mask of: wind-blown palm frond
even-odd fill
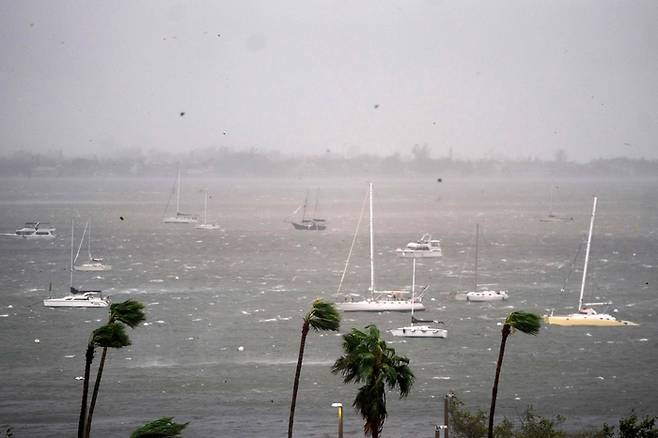
[[[540,332],[542,317],[532,313],[521,311],[516,311],[509,314],[504,323],[514,329],[530,335],[536,335]]]
[[[130,345],[131,343],[123,325],[115,322],[116,323],[110,323],[100,327],[93,332],[92,341],[95,346],[106,348],[121,348]]]
[[[409,361],[406,357],[398,356],[393,348],[388,347],[380,337],[380,332],[376,326],[370,325],[363,331],[354,328],[347,334],[343,336],[343,349],[345,354],[337,359],[332,367],[332,373],[342,375],[344,383],[364,383],[358,390],[357,395],[352,405],[361,415],[365,419],[364,430],[365,434],[378,437],[382,430],[384,422],[387,416],[386,403],[386,389],[399,391],[401,399],[408,395],[415,380],[415,376],[408,365]]]
[[[314,331],[324,331],[328,330],[333,331],[337,331],[340,326],[340,315],[334,304],[317,298],[313,303],[311,311],[308,313],[304,319]]]
[[[185,423],[181,424],[173,422],[173,417],[164,417],[148,423],[138,428],[131,434],[130,438],[176,438],[180,437],[183,430],[189,423]]]
[[[123,302],[111,304],[110,309],[110,322],[118,321],[123,323],[134,329],[137,325],[145,320],[144,307],[142,303],[132,299],[130,299]]]

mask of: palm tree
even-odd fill
[[[505,320],[502,330],[502,335],[494,382],[492,390],[492,397],[489,417],[488,432],[488,438],[493,438],[494,426],[493,428],[496,400],[500,373],[504,356],[505,347],[507,339],[513,332],[517,330],[523,333],[534,335],[538,335],[541,325],[541,317],[532,313],[520,311],[516,311],[509,314]]]
[[[311,309],[305,316],[303,320],[302,331],[297,364],[294,380],[290,411],[288,430],[288,437],[292,438],[294,415],[304,352],[305,346],[306,338],[310,329],[317,331],[337,331],[340,326],[340,316],[334,304],[325,301],[321,299],[315,299]]]
[[[123,331],[123,325],[134,328],[146,319],[143,310],[143,304],[135,300],[130,299],[120,303],[111,304],[109,314],[108,323],[105,327],[112,327],[119,326]],[[121,348],[131,344],[126,334],[126,344],[107,345],[97,343],[96,345],[103,348],[98,370],[94,386],[88,413],[86,418],[84,438],[89,438],[93,416],[99,390],[108,348]]]
[[[130,438],[168,438],[166,437],[175,438],[180,437],[183,430],[189,423],[180,424],[173,421],[173,417],[165,417],[152,421],[138,428],[131,434]]]
[[[374,438],[378,438],[383,428],[384,422],[387,416],[386,405],[386,387],[391,390],[398,390],[402,399],[408,395],[415,380],[415,376],[409,367],[409,358],[398,356],[393,348],[387,347],[385,341],[380,338],[380,333],[376,325],[368,325],[363,332],[353,328],[349,334],[344,335],[343,345],[344,355],[337,359],[332,368],[333,374],[342,373],[344,383],[365,383],[359,389],[353,405],[365,420],[364,429],[365,436],[369,434]]]

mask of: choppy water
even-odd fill
[[[103,289],[117,301],[133,297],[147,304],[148,323],[130,332],[133,346],[110,354],[93,427],[99,437],[126,437],[137,425],[164,415],[191,422],[185,437],[285,436],[302,316],[316,296],[333,299],[367,187],[363,180],[234,180],[189,178],[184,183],[184,210],[199,212],[203,196],[197,191],[206,186],[212,195],[208,214],[225,228],[220,233],[160,223],[172,180],[2,180],[0,192],[0,232],[10,232],[30,219],[52,222],[59,236],[52,243],[0,239],[0,423],[13,425],[16,437],[74,436],[79,408],[86,338],[107,317],[102,309],[49,309],[41,306],[50,280],[57,296],[67,291],[70,223],[74,216],[80,234],[85,220],[93,220],[94,255],[104,256],[115,269],[104,273],[75,273],[75,285]],[[585,238],[593,193],[600,197],[592,251],[589,289],[593,296],[614,300],[619,317],[641,323],[640,327],[610,328],[544,328],[538,337],[514,336],[508,344],[498,401],[498,413],[514,417],[531,404],[542,414],[564,413],[571,427],[614,421],[634,408],[640,413],[656,413],[658,390],[655,369],[658,357],[657,314],[658,310],[658,181],[436,181],[420,179],[375,181],[376,249],[377,284],[383,288],[409,285],[409,260],[395,258],[394,250],[425,231],[442,240],[444,258],[418,264],[419,283],[432,282],[425,315],[446,321],[448,339],[402,341],[383,333],[400,354],[407,355],[418,379],[408,399],[400,401],[391,393],[384,436],[433,436],[433,425],[440,420],[443,393],[453,390],[471,407],[487,409],[499,340],[499,323],[510,310],[525,309],[543,314],[550,309],[572,310],[577,300],[579,271],[572,275],[567,298],[559,295],[577,248]],[[340,354],[339,334],[310,334],[307,345],[295,423],[297,436],[326,437],[335,435],[335,401],[350,405],[357,390],[330,373],[330,366]],[[473,229],[478,222],[483,228],[479,281],[508,289],[512,298],[505,303],[471,304],[454,299],[454,293],[471,285]],[[330,221],[326,232],[298,232],[282,220],[303,200],[307,188],[321,187],[321,214]],[[345,284],[347,291],[365,291],[368,285],[367,230],[363,228]],[[345,315],[341,332],[375,322],[383,331],[405,324],[409,315],[352,313]],[[549,209],[549,186],[557,184],[553,211],[575,217],[573,222],[546,223],[539,220]],[[345,435],[360,436],[361,421],[352,408],[346,408]]]

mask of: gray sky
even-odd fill
[[[7,1],[0,2],[0,155],[19,150],[92,154],[133,147],[149,150],[183,151],[208,146],[248,147],[292,153],[359,152],[408,154],[414,144],[429,144],[435,157],[445,155],[451,147],[456,157],[551,158],[559,148],[578,161],[617,156],[658,158],[658,1],[579,0],[552,1],[469,1],[465,0],[255,1]]]

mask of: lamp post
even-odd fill
[[[335,402],[337,403],[332,403],[332,405],[330,406],[337,408],[338,426],[338,438],[343,438],[343,404],[339,402]]]
[[[455,396],[453,392],[450,392],[445,395],[444,400],[444,427],[445,429],[444,434],[444,438],[449,438],[449,399]]]

